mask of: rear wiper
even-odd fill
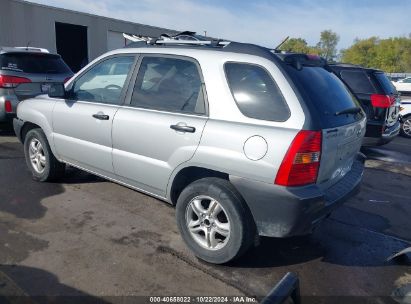
[[[335,117],[336,116],[347,114],[357,114],[361,112],[361,108],[357,107],[351,107],[353,108],[348,108],[346,109],[335,113]]]

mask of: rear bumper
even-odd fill
[[[230,180],[246,201],[254,218],[258,231],[259,235],[263,236],[278,237],[285,237],[308,234],[318,224],[330,214],[335,209],[350,197],[358,192],[362,178],[364,169],[364,165],[362,160],[358,159],[354,163],[350,172],[336,184],[324,191],[323,191],[316,185],[311,185],[303,187],[288,188],[256,181],[251,181],[240,177],[230,176]]]
[[[18,118],[14,118],[13,121],[13,125],[14,131],[16,135],[20,142],[22,142],[21,133],[22,128],[24,124],[24,121]]]
[[[6,90],[2,89],[0,89],[0,122],[11,122],[16,115],[16,111],[19,101],[16,96],[12,95],[4,94]],[[12,108],[12,112],[8,113],[9,112],[5,112],[5,106],[6,100],[11,102]]]
[[[11,123],[16,116],[16,114],[14,113],[6,113],[2,112],[1,114],[0,112],[0,122],[2,122]]]
[[[366,134],[363,141],[363,146],[374,146],[383,145],[388,143],[394,139],[400,132],[401,125],[399,120],[398,122],[391,127],[390,128],[386,128],[384,132],[377,135],[375,134]],[[379,126],[380,130],[382,129],[382,126]],[[367,127],[368,129],[368,124]]]

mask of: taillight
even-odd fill
[[[12,111],[12,105],[10,101],[8,100],[6,100],[4,106],[5,104],[5,112],[7,113],[11,113]]]
[[[374,95],[371,95],[371,103],[373,107],[382,108],[389,108],[395,101],[395,97],[393,96],[376,94],[372,94]]]
[[[280,167],[275,180],[275,184],[286,186],[301,186],[316,183],[320,164],[321,148],[322,138],[321,131],[312,131],[302,130],[296,135],[283,160]]]
[[[14,88],[18,86],[19,84],[24,83],[31,83],[31,80],[26,78],[20,77],[10,76],[4,75],[0,75],[0,88]]]

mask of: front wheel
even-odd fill
[[[401,126],[401,133],[404,137],[411,138],[411,116],[407,116],[409,117],[404,117]]]
[[[45,182],[46,181],[53,181],[59,178],[64,174],[65,168],[65,164],[58,161],[53,154],[51,150],[46,137],[44,133],[41,129],[32,129],[26,134],[24,142],[24,149],[26,161],[28,167],[31,171],[34,180]]]
[[[250,212],[243,199],[229,181],[217,178],[205,178],[194,182],[185,188],[180,195],[177,203],[176,212],[177,224],[181,234],[188,247],[193,251],[196,256],[203,260],[211,263],[220,264],[226,263],[240,256],[250,248],[253,243],[256,233],[255,225]]]

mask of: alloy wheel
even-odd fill
[[[186,209],[186,223],[188,230],[195,242],[204,248],[210,250],[218,250],[224,247],[227,243],[230,237],[230,222],[227,213],[218,201],[208,196],[197,196],[191,200]]]
[[[33,168],[36,172],[40,174],[44,172],[46,165],[46,158],[43,147],[41,143],[38,139],[34,138],[30,141],[29,148],[29,155],[31,164]]]
[[[403,123],[403,126],[402,127],[403,131],[406,135],[411,137],[411,118],[408,118],[410,119],[406,119]]]

